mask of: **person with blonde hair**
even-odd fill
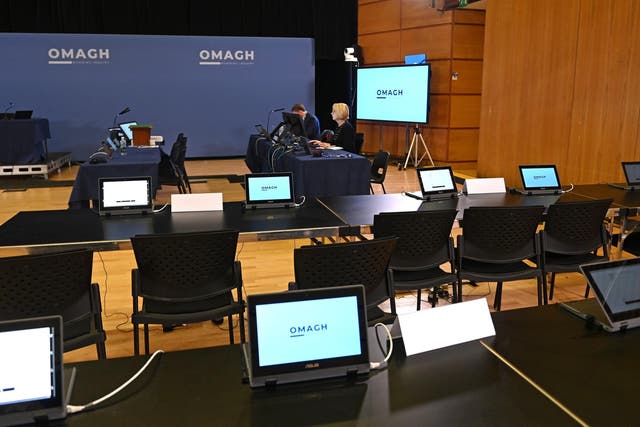
[[[349,121],[349,107],[344,103],[334,103],[332,107],[331,117],[337,124],[337,126],[332,137],[328,142],[324,142],[316,140],[310,142],[320,147],[327,147],[331,145],[340,146],[345,150],[350,152],[355,153],[355,132]]]

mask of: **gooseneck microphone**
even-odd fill
[[[268,114],[267,122],[267,126],[266,127],[268,133],[269,131],[269,129],[270,117],[272,113],[277,112],[283,111],[286,109],[284,108],[276,108],[271,110],[270,110]]]
[[[116,122],[118,117],[127,113],[131,111],[131,108],[129,107],[125,107],[123,110],[115,115],[113,121],[112,128],[116,126]]]

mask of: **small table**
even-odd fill
[[[48,119],[44,118],[28,119],[0,120],[0,164],[9,165],[18,165],[42,163],[46,158],[45,146],[44,143],[51,137]]]
[[[89,207],[91,201],[97,201],[99,197],[98,179],[105,177],[125,177],[152,176],[154,198],[158,185],[159,166],[161,158],[159,147],[143,148],[129,147],[124,156],[118,152],[114,152],[110,160],[105,163],[99,163],[93,164],[86,162],[81,165],[78,171],[69,200],[69,208],[75,208]]]

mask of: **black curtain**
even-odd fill
[[[0,32],[114,34],[183,35],[269,37],[307,37],[315,39],[316,101],[315,109],[323,129],[331,127],[330,113],[332,102],[349,102],[348,76],[345,72],[343,49],[357,43],[357,0],[235,0],[224,2],[209,0],[180,0],[170,3],[152,0],[0,0]],[[284,79],[288,70],[282,70]]]

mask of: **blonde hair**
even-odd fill
[[[332,107],[333,112],[335,112],[335,118],[339,120],[347,120],[349,117],[349,107],[344,103],[334,103]]]

